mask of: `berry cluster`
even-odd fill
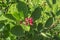
[[[26,25],[30,24],[28,25],[33,25],[33,19],[31,18],[25,18],[25,21]]]
[[[32,27],[33,23],[33,18],[25,18],[24,24],[27,25],[31,25]],[[22,23],[20,20],[20,25]]]

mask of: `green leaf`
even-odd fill
[[[60,31],[60,24],[57,24],[57,25],[54,29],[58,31]]]
[[[17,4],[15,3],[13,4],[9,7],[8,14],[12,14],[12,15],[16,20],[20,20],[19,12],[18,11],[16,7]]]
[[[59,9],[56,13],[57,17],[58,16],[60,15],[60,11]]]
[[[6,23],[8,21],[6,20],[0,20],[0,23]]]
[[[9,0],[6,0],[8,5],[9,1]]]
[[[5,24],[4,23],[0,23],[0,30]]]
[[[10,29],[10,25],[9,24],[5,25],[5,26],[3,30],[3,37],[6,38],[9,36]]]
[[[7,19],[3,14],[0,18],[0,22],[2,20],[6,20]]]
[[[41,15],[42,8],[41,7],[37,7],[32,13],[31,17],[35,20],[39,19]]]
[[[11,33],[16,36],[23,36],[24,35],[24,31],[21,26],[15,25],[17,26],[15,26],[11,29]]]
[[[13,14],[5,14],[4,16],[9,19],[17,21],[16,20],[12,15]]]
[[[37,30],[40,31],[43,29],[43,24],[41,23],[39,23],[37,27]]]
[[[46,35],[46,33],[41,32],[41,35],[44,37],[50,38]]]
[[[3,13],[0,9],[0,17]]]
[[[53,17],[51,17],[46,21],[45,26],[46,27],[50,27],[52,25],[53,21]]]
[[[11,2],[18,2],[20,0],[11,0]]]
[[[50,0],[46,0],[47,3],[50,8],[52,8],[52,4],[51,6]]]
[[[55,4],[56,4],[56,0],[52,0],[52,3]]]
[[[24,20],[24,13],[21,11],[19,14],[21,19]]]
[[[20,17],[18,13],[15,13],[11,15],[13,15],[13,16],[16,20],[20,20]]]
[[[10,31],[10,24],[9,24],[5,25],[4,31],[5,30],[6,31]]]
[[[24,30],[26,31],[30,31],[30,26],[25,25],[21,25]]]
[[[55,15],[51,10],[50,12],[51,16],[54,17],[55,17]]]
[[[10,14],[18,13],[18,11],[16,7],[17,4],[15,3],[13,4],[9,7],[8,12]]]
[[[52,15],[48,12],[44,12],[46,13],[46,15],[50,16]]]
[[[35,8],[36,7],[37,7],[40,1],[38,0],[31,0],[31,1]]]
[[[27,17],[28,15],[28,9],[27,4],[21,1],[19,1],[16,6],[16,7],[20,13],[22,11],[24,13],[24,17]]]

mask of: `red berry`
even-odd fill
[[[31,18],[29,18],[29,21],[34,20]]]
[[[32,19],[30,22],[29,20],[29,23],[33,23]]]
[[[28,22],[29,20],[29,18],[25,18],[25,21]]]
[[[32,26],[34,24],[32,23],[28,23]]]
[[[29,23],[33,23],[33,19],[31,17],[29,20]]]
[[[27,24],[32,25],[33,25],[33,19],[31,18],[25,18],[25,25],[29,25]]]

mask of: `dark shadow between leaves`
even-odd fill
[[[55,17],[55,15],[51,10],[50,12],[51,16],[54,17]]]
[[[44,12],[46,13],[46,15],[50,16],[52,15],[48,12]]]

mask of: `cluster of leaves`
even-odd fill
[[[60,1],[60,0],[0,0],[0,40],[60,40],[60,3],[59,5]],[[25,24],[28,23],[28,25]],[[27,18],[29,19],[26,19]]]

